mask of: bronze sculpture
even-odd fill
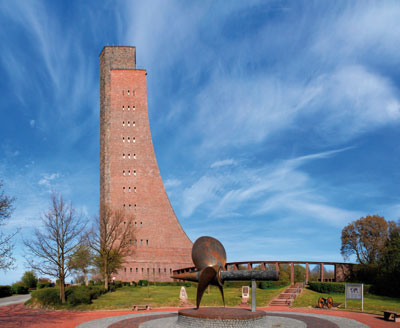
[[[205,290],[210,285],[217,286],[220,291],[225,306],[223,287],[224,281],[239,281],[262,280],[279,280],[279,273],[273,270],[269,271],[243,270],[237,270],[225,271],[226,261],[226,253],[223,245],[215,238],[207,236],[203,236],[196,240],[192,249],[192,260],[195,265],[196,271],[175,274],[172,278],[182,280],[198,282],[196,302],[196,308],[199,308],[200,303]]]

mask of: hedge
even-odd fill
[[[60,297],[59,288],[53,287],[49,288],[45,288],[39,289],[33,292],[32,291],[31,297],[32,295],[32,300],[34,303],[38,303],[43,306],[53,306],[60,305],[61,303]]]
[[[12,290],[11,286],[7,285],[1,285],[0,288],[0,298],[3,297],[11,296],[12,294]]]
[[[28,288],[26,288],[22,282],[18,282],[11,285],[12,289],[12,290],[14,294],[28,294],[29,292]]]
[[[261,282],[257,282],[257,287],[261,289],[275,289],[290,285],[289,284],[289,282],[285,281],[259,281]]]
[[[309,282],[309,287],[310,289],[320,293],[339,293],[344,294],[345,292],[345,283],[336,282]],[[371,285],[368,285],[364,284],[364,294],[367,294],[371,288]]]

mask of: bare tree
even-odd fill
[[[116,273],[121,267],[126,256],[133,254],[134,228],[132,223],[133,221],[133,216],[127,216],[123,210],[113,210],[105,205],[104,207],[100,209],[100,215],[93,227],[90,234],[89,243],[90,247],[97,253],[96,259],[97,265],[105,281],[105,289],[108,290],[112,273]]]
[[[90,267],[92,266],[93,258],[91,250],[87,244],[79,244],[74,251],[69,260],[68,265],[69,268],[76,273],[82,273],[84,280],[86,286],[88,286],[88,274],[90,271]]]
[[[3,228],[1,228],[0,233],[0,269],[4,271],[13,268],[13,264],[15,261],[13,254],[14,245],[12,239],[18,231],[18,230],[10,234],[3,233]],[[10,217],[14,208],[13,207],[13,203],[15,200],[15,198],[5,195],[2,189],[2,184],[0,180],[0,227],[5,226],[7,221]]]
[[[48,211],[41,217],[43,226],[41,229],[35,229],[33,237],[29,240],[24,240],[24,243],[28,250],[27,260],[31,267],[42,274],[52,276],[58,278],[60,283],[60,298],[62,303],[65,303],[65,279],[70,269],[68,265],[69,259],[77,247],[82,241],[85,230],[85,224],[82,219],[82,216],[77,215],[71,204],[66,204],[61,196],[53,192],[51,196],[51,204]]]

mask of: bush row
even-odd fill
[[[19,282],[12,284],[12,286],[6,285],[0,286],[0,297],[5,297],[10,296],[14,294],[27,294],[29,293],[29,289],[24,286],[22,282]]]
[[[13,292],[12,293],[12,289],[11,286],[7,285],[1,285],[0,288],[0,297],[4,297],[11,296]]]
[[[68,305],[75,306],[81,304],[90,304],[93,299],[96,299],[103,294],[106,293],[104,286],[71,286],[66,288],[65,292],[66,296],[66,301]],[[56,306],[61,305],[60,294],[58,287],[52,287],[48,288],[43,288],[32,292],[32,302],[47,307],[52,307]],[[115,284],[110,284],[110,291],[112,292],[117,288]]]
[[[310,281],[309,286],[310,289],[320,293],[340,293],[344,294],[345,292],[345,283],[335,282],[311,282]],[[364,284],[364,294],[370,293],[369,292],[371,288],[371,285],[368,285]]]

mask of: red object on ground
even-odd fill
[[[0,307],[0,327],[5,328],[23,327],[44,328],[72,328],[84,322],[107,317],[124,315],[135,313],[130,310],[90,311],[53,311],[29,308],[21,304]],[[298,308],[278,307],[266,307],[258,308],[258,310],[277,311],[299,313],[313,313],[327,315],[337,316],[356,320],[373,328],[377,328],[400,327],[400,324],[393,321],[383,321],[383,315],[378,315],[354,312],[331,310],[323,310],[304,308]],[[161,308],[140,312],[153,313],[169,311],[177,311],[182,308]]]

